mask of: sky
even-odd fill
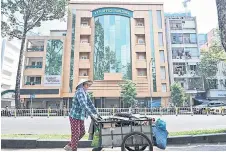
[[[164,12],[170,12],[168,13],[175,12],[183,12],[187,10],[191,11],[192,16],[197,16],[198,33],[207,33],[214,28],[216,28],[218,24],[217,14],[216,3],[215,5],[215,0],[191,0],[190,4],[189,2],[188,4],[188,8],[186,10],[181,3],[185,0],[122,0],[120,1],[126,2],[163,2],[164,4]],[[62,21],[54,20],[56,21],[47,22],[43,22],[41,27],[39,28],[34,29],[34,32],[38,32],[42,35],[49,35],[49,30],[65,30],[66,28],[67,23]],[[98,0],[99,2],[104,1],[118,1],[120,0]],[[87,1],[97,1],[95,0],[84,0]],[[83,0],[75,0],[78,1],[85,1]]]

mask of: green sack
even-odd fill
[[[99,147],[99,130],[97,129],[94,134],[94,135],[91,146],[94,147]]]

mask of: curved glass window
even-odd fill
[[[112,15],[105,15],[103,16],[95,17],[95,38],[94,61],[94,80],[103,80],[104,78],[104,73],[122,73],[124,79],[132,79],[132,72],[131,55],[130,24],[130,18],[122,16]]]

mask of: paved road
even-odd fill
[[[70,127],[69,120],[68,118],[60,117],[49,117],[51,118],[43,117],[36,117],[32,118],[28,117],[19,117],[15,118],[11,117],[1,117],[1,130],[2,134],[70,134]],[[178,116],[162,116],[161,118],[166,121],[167,125],[167,128],[169,132],[185,131],[191,130],[208,129],[221,129],[226,128],[226,116],[185,116],[182,115]],[[88,130],[90,122],[89,118],[86,122],[85,120],[86,130]],[[155,118],[159,118],[161,116],[154,116]]]
[[[223,144],[208,144],[194,145],[190,145],[174,146],[168,146],[166,150],[163,150],[166,151],[226,151],[226,143],[221,143]],[[2,149],[2,151],[65,151],[62,149],[26,149]],[[120,151],[120,148],[113,148],[115,149],[106,148],[101,151]],[[93,149],[89,148],[86,148],[82,149],[77,149],[80,151],[90,151]],[[163,151],[155,147],[154,150],[155,151]]]

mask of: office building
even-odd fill
[[[20,45],[20,41],[14,39],[10,41],[6,39],[2,39],[1,54],[1,92],[8,90],[15,89],[16,76],[17,72],[19,57]],[[6,106],[11,107],[15,107],[14,96],[13,94],[5,94],[1,99],[1,106],[4,107]]]
[[[93,84],[89,90],[94,96],[95,106],[100,108],[121,107],[125,107],[125,103],[121,103],[119,83],[123,83],[123,79],[129,79],[136,83],[138,104],[142,107],[151,107],[150,96],[153,99],[152,106],[167,106],[170,97],[170,93],[165,32],[165,23],[164,18],[163,3],[153,3],[149,2],[145,3],[103,2],[76,2],[70,1],[69,8],[71,13],[68,17],[66,31],[51,31],[50,36],[31,36],[27,38],[25,66],[23,81],[23,85],[21,91],[21,97],[24,101],[24,107],[31,107],[30,102],[30,97],[35,97],[32,99],[34,108],[44,108],[48,107],[57,108],[61,108],[64,106],[70,107],[71,101],[75,91],[75,88],[80,79],[88,79],[93,80]]]
[[[169,68],[170,82],[172,84],[175,82],[179,82],[184,89],[186,93],[190,95],[190,105],[192,100],[198,93],[204,92],[204,87],[202,79],[197,74],[197,65],[200,61],[200,54],[198,42],[197,31],[197,27],[196,18],[189,15],[180,15],[176,16],[166,16],[165,20],[166,22],[166,26],[168,57]]]

